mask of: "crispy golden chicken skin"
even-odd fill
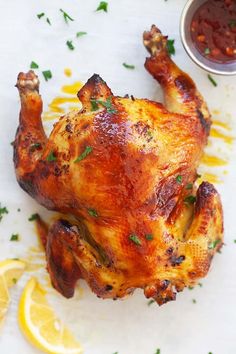
[[[222,245],[223,231],[222,208],[219,195],[213,185],[204,181],[196,191],[197,168],[210,130],[211,120],[207,106],[190,77],[179,69],[170,58],[166,48],[167,40],[156,27],[152,26],[151,31],[144,33],[144,44],[151,54],[144,66],[161,85],[165,95],[165,105],[148,100],[114,96],[107,84],[97,75],[93,75],[78,93],[78,97],[84,107],[80,111],[68,113],[57,122],[49,138],[45,135],[41,121],[42,101],[38,92],[39,82],[33,71],[19,74],[17,84],[21,100],[20,122],[14,145],[14,160],[17,179],[21,187],[42,205],[49,209],[64,213],[65,217],[55,222],[49,229],[38,219],[46,251],[48,268],[53,286],[66,297],[72,297],[78,278],[85,279],[93,291],[101,298],[121,298],[131,293],[137,288],[142,288],[147,298],[153,298],[159,305],[175,299],[176,292],[193,285],[208,272],[213,256]]]

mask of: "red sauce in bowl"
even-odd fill
[[[236,0],[208,0],[198,8],[193,17],[191,24],[191,33],[192,39],[196,47],[202,55],[213,61],[222,63],[236,61]]]

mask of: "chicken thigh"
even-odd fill
[[[204,181],[197,190],[196,183],[198,166],[209,134],[211,119],[207,106],[192,80],[173,63],[167,51],[167,38],[153,25],[150,31],[144,33],[144,44],[151,56],[146,59],[145,67],[160,84],[164,92],[165,105],[145,99],[114,96],[107,84],[98,75],[94,74],[77,94],[82,106],[81,111],[65,114],[55,125],[48,139],[45,135],[41,121],[42,106],[38,79],[33,71],[19,74],[17,84],[21,100],[20,122],[14,145],[14,161],[17,179],[21,187],[42,205],[48,209],[66,214],[50,226],[43,238],[46,250],[47,264],[53,286],[66,297],[72,297],[77,280],[83,278],[99,297],[117,299],[132,293],[137,288],[143,289],[147,298],[153,298],[159,305],[175,299],[177,292],[188,286],[194,286],[200,278],[206,276],[215,253],[222,246],[223,232],[222,206],[219,195],[212,184]]]

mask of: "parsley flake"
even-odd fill
[[[143,245],[142,244],[141,240],[139,239],[137,235],[133,234],[132,233],[129,237],[130,240],[134,243],[139,246]]]
[[[64,11],[65,10],[60,9],[61,13],[62,12],[65,22],[68,24],[69,21],[74,21],[73,17],[72,19],[71,16],[67,15],[69,14]]]
[[[196,201],[196,197],[192,195],[190,195],[188,196],[184,199],[184,202],[187,204],[194,204]]]
[[[204,52],[206,55],[210,54],[210,49],[209,48],[205,48]]]
[[[17,283],[17,279],[16,278],[12,278],[12,281],[15,285]]]
[[[17,234],[12,234],[10,240],[11,241],[19,241],[19,235]]]
[[[181,184],[182,182],[182,176],[180,175],[179,174],[176,178],[177,183]]]
[[[68,40],[66,43],[66,44],[70,50],[74,50],[75,48],[72,42],[72,40]]]
[[[30,151],[33,152],[38,149],[41,148],[42,144],[41,146],[41,143],[34,143],[30,145]]]
[[[39,66],[36,62],[32,61],[30,65],[31,70],[32,69],[36,69],[40,67]]]
[[[203,285],[203,284],[199,282],[198,285],[200,287],[204,286]]]
[[[213,241],[208,245],[208,249],[215,249],[218,244],[222,242],[220,241],[222,240],[218,239]]]
[[[197,303],[196,299],[192,299],[192,301],[195,305]]]
[[[229,21],[229,26],[232,28],[236,27],[236,19],[233,19]]]
[[[52,150],[51,150],[46,159],[48,162],[52,162],[57,160],[57,158]]]
[[[219,85],[217,83],[214,79],[210,74],[208,74],[208,78],[210,82],[211,82],[214,87],[217,87]]]
[[[193,188],[193,184],[192,183],[188,183],[185,188],[188,190],[192,189]]]
[[[77,38],[81,37],[88,34],[86,33],[88,32],[79,31],[81,32],[77,32],[76,35]]]
[[[47,71],[43,71],[42,73],[46,81],[47,81],[52,78],[52,74],[50,70],[45,70]]]
[[[39,218],[39,214],[37,213],[33,214],[28,218],[28,221],[34,221],[38,219]]]
[[[46,21],[50,26],[51,24],[50,19],[47,17],[46,20]]]
[[[159,348],[157,349],[155,354],[161,354],[161,350]]]
[[[152,299],[148,301],[147,305],[150,306],[154,303],[156,302],[154,301],[156,300]]]
[[[175,55],[176,51],[175,50],[175,45],[174,47],[175,40],[173,39],[168,39],[167,42],[167,51],[170,56],[173,55]]]
[[[37,14],[37,16],[39,19],[45,15],[45,13],[39,13],[41,14]]]
[[[131,65],[126,63],[121,64],[126,68],[129,69],[133,70],[134,68],[135,70],[135,66],[133,65]]]
[[[236,243],[236,239],[235,238],[234,243]]]
[[[8,214],[8,211],[6,207],[1,207],[1,202],[0,204],[0,222],[2,220],[3,216],[3,214]]]
[[[108,10],[108,3],[104,1],[101,1],[96,10],[97,11],[102,11],[107,12]]]
[[[96,99],[90,99],[91,106],[91,110],[93,111],[97,111],[99,108],[98,103]]]
[[[154,239],[152,238],[154,238],[152,234],[146,234],[145,236],[146,240],[150,241]]]
[[[74,162],[75,163],[79,162],[87,157],[93,150],[94,149],[90,146],[86,146],[85,149],[82,154],[78,157],[77,158]]]
[[[112,96],[108,97],[106,101],[97,100],[97,102],[107,109],[107,112],[111,114],[113,114],[117,113],[117,111],[112,104],[112,97],[110,97]]]
[[[87,210],[89,215],[96,218],[98,217],[98,214],[96,210],[92,208],[88,208],[88,210]]]

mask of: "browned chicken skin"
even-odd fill
[[[211,120],[207,106],[192,80],[174,64],[167,52],[166,46],[167,38],[153,25],[151,31],[144,33],[144,44],[152,56],[146,60],[145,67],[161,85],[164,92],[166,106],[146,99],[123,98],[114,96],[105,82],[97,75],[92,76],[77,95],[83,106],[81,111],[68,113],[57,122],[49,138],[45,134],[41,122],[42,101],[38,92],[39,82],[33,71],[19,74],[17,84],[21,100],[20,122],[14,145],[14,160],[17,178],[21,187],[46,208],[66,214],[65,218],[55,222],[49,229],[38,220],[46,250],[48,269],[54,287],[67,298],[73,296],[75,285],[79,278],[84,278],[96,294],[103,298],[121,298],[139,288],[143,288],[146,297],[155,299],[159,305],[175,298],[175,292],[180,291],[186,286],[192,286],[208,272],[213,255],[222,245],[223,232],[222,209],[220,198],[213,185],[204,181],[197,190],[194,184],[197,177],[196,171],[210,130]]]

